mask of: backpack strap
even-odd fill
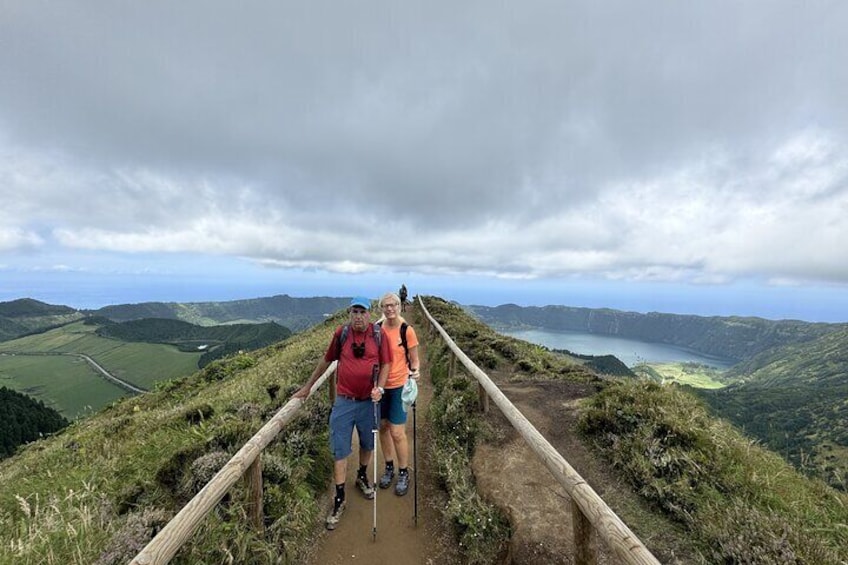
[[[411,370],[411,364],[409,354],[408,344],[407,339],[407,333],[408,325],[406,322],[402,322],[400,329],[400,334],[401,344],[404,350],[407,365]],[[382,326],[383,321],[381,320],[376,325]]]
[[[340,335],[337,341],[337,359],[340,360],[341,358],[341,353],[342,347],[347,338],[350,328],[349,324],[344,324],[341,331]]]
[[[346,340],[350,330],[350,325],[345,323],[342,328],[339,338],[337,341],[337,357],[340,361],[342,347]],[[380,351],[382,336],[380,323],[372,324],[372,328],[373,338],[377,346],[378,352]]]
[[[407,339],[407,333],[408,325],[406,322],[402,322],[400,329],[400,333],[401,343],[404,349],[406,362],[409,369],[411,369],[411,364],[410,360],[408,344]]]

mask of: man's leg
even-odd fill
[[[359,468],[357,472],[356,484],[359,489],[367,499],[371,499],[375,497],[374,485],[372,485],[367,476],[367,466],[371,461],[375,448],[374,426],[376,425],[374,413],[375,407],[371,402],[361,402],[357,416],[356,427],[359,438]]]
[[[334,461],[334,477],[335,485],[343,485],[346,480],[347,459],[343,459]]]

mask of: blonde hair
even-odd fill
[[[380,300],[378,305],[382,308],[384,301],[388,298],[394,299],[400,306],[400,300],[399,296],[395,293],[393,292],[389,292],[385,294],[384,294]]]

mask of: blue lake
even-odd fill
[[[646,342],[611,336],[574,332],[558,332],[546,330],[530,329],[532,330],[505,331],[501,333],[529,342],[545,346],[551,349],[564,349],[574,353],[592,355],[613,355],[630,367],[643,362],[652,363],[675,362],[694,362],[724,369],[729,368],[733,363],[727,360],[706,356],[690,350],[666,344]]]

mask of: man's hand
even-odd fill
[[[378,402],[382,399],[383,393],[383,389],[380,387],[373,387],[371,393],[371,398],[373,402]]]
[[[312,386],[305,385],[299,389],[293,394],[293,398],[300,398],[305,400],[309,395]]]
[[[419,369],[414,369],[416,370],[411,370],[409,374],[409,378],[416,380],[420,377],[420,373]]]

